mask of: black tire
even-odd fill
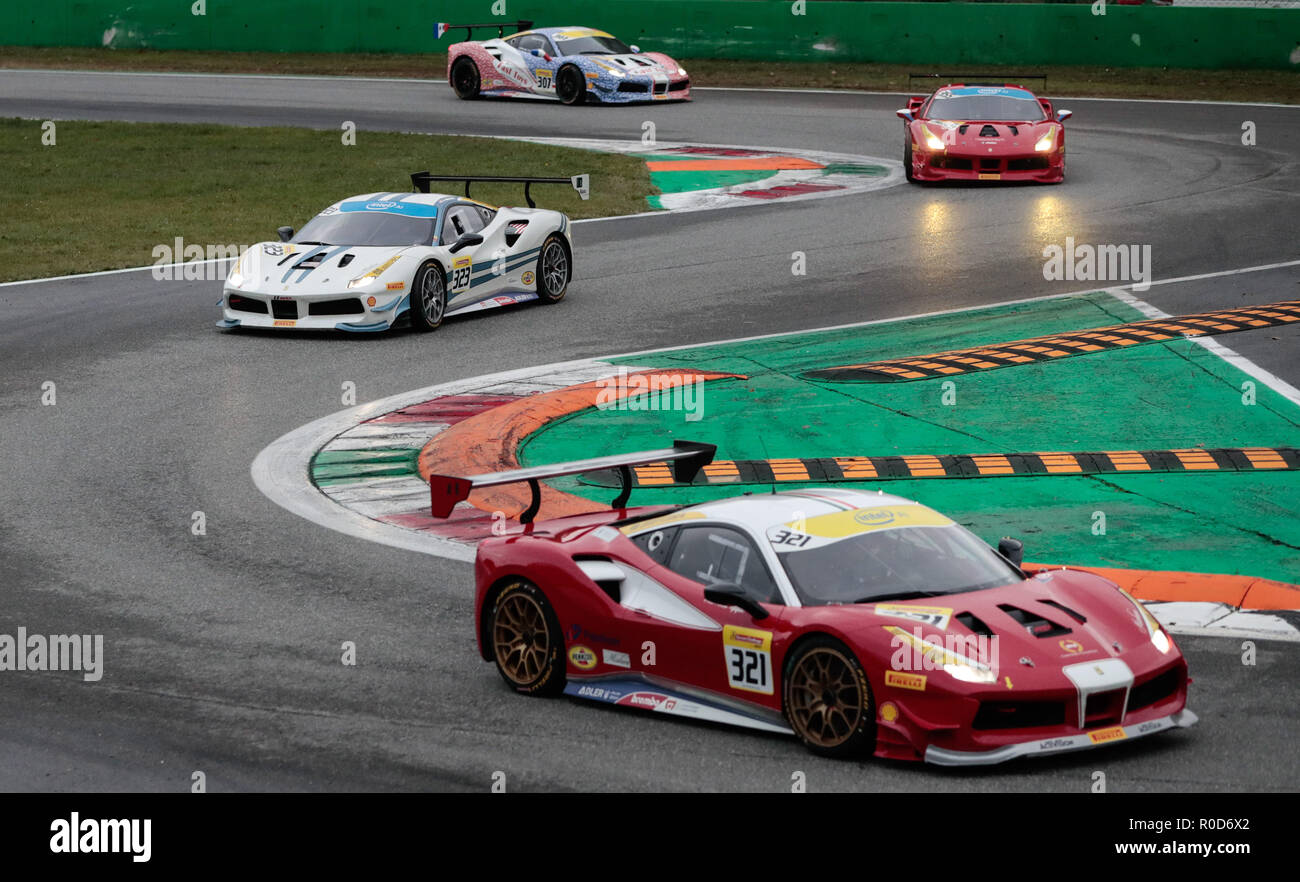
[[[410,294],[411,300],[409,311],[412,329],[423,332],[432,331],[440,327],[445,317],[447,304],[447,290],[445,273],[437,263],[431,262],[421,267],[414,277]]]
[[[489,616],[486,636],[499,674],[512,689],[523,694],[543,696],[557,695],[562,692],[566,682],[564,646],[561,628],[553,609],[540,589],[528,581],[520,579],[504,586],[495,597]]]
[[[580,69],[573,65],[566,65],[557,72],[556,79],[556,96],[563,104],[572,106],[584,103],[587,98],[586,78]]]
[[[875,705],[864,669],[853,653],[840,642],[829,637],[817,636],[802,643],[787,657],[783,681],[783,705],[787,718],[798,737],[811,752],[823,756],[841,758],[870,754],[874,749],[876,738]]]
[[[913,154],[910,133],[906,137],[903,161],[906,179],[909,183],[914,183],[916,179],[913,172]]]
[[[477,98],[480,92],[481,81],[479,71],[474,61],[468,57],[460,57],[452,66],[449,77],[449,81],[457,97],[466,100]]]
[[[556,303],[563,299],[572,275],[572,264],[571,255],[563,237],[557,234],[552,234],[545,241],[539,253],[536,271],[538,296],[542,303]]]

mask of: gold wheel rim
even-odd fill
[[[790,676],[789,709],[790,718],[800,735],[817,747],[832,748],[843,745],[858,729],[864,712],[862,690],[853,667],[843,654],[833,649],[820,647],[809,651],[799,660]]]
[[[550,650],[550,637],[544,613],[539,603],[527,594],[517,593],[507,598],[498,606],[493,627],[496,659],[501,668],[513,682],[523,685],[536,681],[543,672]]]

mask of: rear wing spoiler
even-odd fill
[[[430,193],[430,181],[450,181],[463,182],[465,197],[469,199],[471,183],[476,182],[524,183],[524,198],[529,208],[536,208],[530,193],[530,185],[539,183],[554,184],[570,184],[583,201],[589,199],[590,174],[582,174],[566,177],[475,176],[457,175],[435,175],[425,171],[410,174],[412,184],[417,192]]]
[[[631,492],[632,467],[667,461],[676,483],[692,483],[701,469],[712,462],[717,446],[707,443],[675,440],[671,448],[626,453],[575,461],[462,477],[447,475],[430,475],[431,513],[436,518],[448,518],[456,504],[467,499],[473,490],[514,483],[528,482],[531,490],[531,503],[518,519],[523,524],[532,523],[540,506],[540,480],[617,468],[622,486],[619,495],[611,504],[611,509],[625,508]]]
[[[440,22],[434,24],[434,33],[435,39],[439,39],[450,30],[466,29],[466,41],[473,39],[473,29],[494,28],[498,30],[498,38],[503,38],[505,28],[509,27],[514,28],[515,32],[527,31],[533,27],[534,21],[521,20],[514,22],[498,22],[475,24],[455,24]]]

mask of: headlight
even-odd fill
[[[687,76],[687,72],[684,68],[680,67],[679,66],[677,73],[682,76]]]
[[[925,141],[926,145],[930,150],[941,151],[945,150],[945,145],[942,139],[934,134],[928,127],[922,124],[921,128]]]
[[[226,281],[229,286],[237,288],[242,287],[246,279],[243,273],[243,265],[248,252],[246,250],[233,265],[228,276]]]
[[[1172,642],[1159,623],[1139,601],[1121,588],[1120,593],[1134,605],[1138,612],[1141,620],[1145,626],[1150,640],[1154,647],[1163,654],[1168,653],[1173,647]]]
[[[398,261],[400,255],[394,255],[393,257],[361,276],[353,279],[348,284],[348,288],[353,289],[359,287],[363,287],[378,280],[381,275],[394,264]]]
[[[996,682],[996,674],[990,669],[986,667],[976,667],[966,664],[943,664],[943,670],[955,679],[963,682],[987,684]]]
[[[616,69],[611,68],[609,71],[610,74],[616,78],[623,78],[627,75],[622,72]]]
[[[1056,141],[1056,131],[1053,129],[1039,139],[1035,146],[1036,152],[1046,152],[1052,150]]]

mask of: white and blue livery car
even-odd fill
[[[449,316],[535,300],[553,304],[563,299],[574,269],[570,219],[561,212],[535,208],[528,189],[535,183],[569,183],[586,199],[590,177],[550,178],[437,176],[423,172],[411,175],[419,193],[370,193],[344,199],[323,210],[298,231],[280,227],[280,241],[259,243],[244,251],[231,269],[223,287],[221,329],[252,328],[382,331],[407,322],[415,330],[432,331]],[[470,182],[501,181],[524,183],[528,208],[496,207],[468,198]],[[428,192],[430,180],[465,181],[465,197]]]

